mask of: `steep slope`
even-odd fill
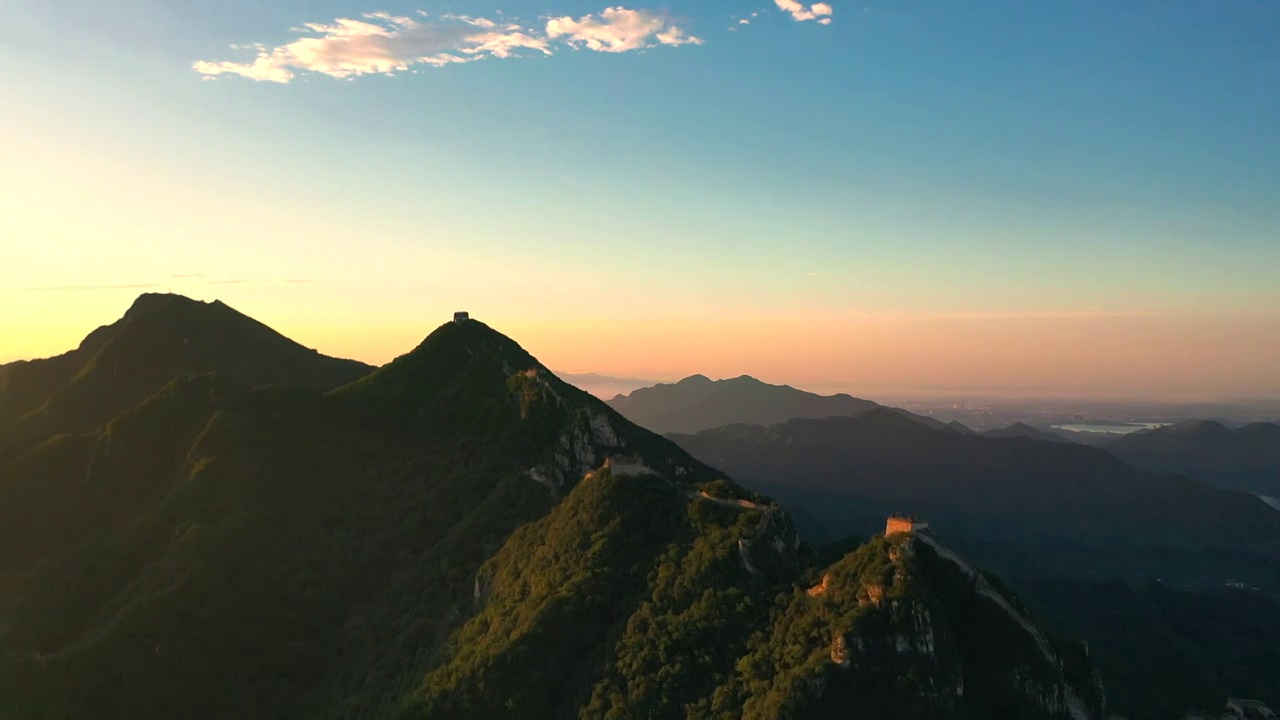
[[[767,384],[749,376],[713,381],[703,375],[695,375],[673,384],[661,384],[616,397],[608,402],[613,408],[640,425],[659,433],[678,432],[688,433],[735,423],[768,425],[792,418],[818,418],[832,416],[851,416],[878,406],[873,402],[843,394],[822,396],[785,386]]]
[[[1077,634],[1089,642],[1090,655],[1108,681],[1108,703],[1132,720],[1156,720],[1181,716],[1187,709],[1210,710],[1221,706],[1227,697],[1260,698],[1275,708],[1280,702],[1280,602],[1245,588],[1222,587],[1196,592],[1175,589],[1157,581],[1086,583],[1040,580],[1020,581],[1047,626]]]
[[[1055,717],[1080,719],[1103,716],[1104,693],[1081,647],[1050,639],[1006,590],[996,588],[986,575],[926,533],[877,536],[822,572],[820,581],[785,597],[767,632],[755,637],[733,683],[718,695],[719,710],[729,712],[740,703],[743,718],[924,718]]]
[[[1106,444],[1105,448],[1136,467],[1152,472],[1185,475],[1218,487],[1257,493],[1280,498],[1280,424],[1259,422],[1232,429],[1214,421],[1193,421],[1123,436]]]
[[[772,594],[797,576],[802,563],[798,541],[785,516],[772,506],[744,498],[746,505],[721,494],[737,489],[723,481],[697,489],[651,473],[624,477],[606,468],[592,474],[546,518],[518,530],[502,550],[478,572],[474,595],[478,610],[444,648],[451,659],[426,677],[416,711],[423,717],[676,717],[688,706],[705,705],[714,689],[733,675],[733,667],[755,625],[765,622]]]
[[[188,373],[219,372],[225,382],[248,388],[261,385],[281,385],[323,391],[345,384],[372,370],[362,363],[326,357],[296,343],[219,302],[201,303],[178,295],[141,295],[119,322],[91,334],[78,350],[51,360],[38,361],[10,369],[7,385],[15,399],[11,406],[20,415],[0,424],[0,457],[10,457],[60,433],[81,433],[94,430],[152,395],[176,377]]]

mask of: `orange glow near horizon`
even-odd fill
[[[1039,397],[1062,396],[1195,400],[1280,397],[1280,319],[1264,316],[1109,315],[1100,313],[1034,314],[973,314],[749,313],[547,319],[547,314],[470,307],[473,316],[515,339],[551,369],[668,381],[696,373],[718,378],[748,374],[770,382],[826,392],[843,391],[873,397],[880,391],[903,397],[961,393],[994,397]],[[379,365],[407,352],[460,307],[415,307],[413,312],[369,322],[358,305],[335,311],[295,298],[281,303],[280,294],[245,288],[226,292],[244,301],[228,303],[310,348]],[[76,293],[48,293],[40,298],[42,313],[6,313],[0,321],[0,361],[55,355],[72,348],[95,326],[116,320],[138,290],[122,289],[99,292],[97,299]]]

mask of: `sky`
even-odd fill
[[[0,362],[58,354],[121,314],[139,292],[168,291],[227,303],[319,351],[381,364],[409,350],[456,310],[467,309],[558,370],[668,380],[695,373],[845,390],[1172,399],[1280,397],[1280,3],[1263,0],[914,1],[670,0],[663,6],[532,0],[501,3],[389,0],[9,0],[0,36]]]

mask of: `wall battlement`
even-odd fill
[[[605,465],[614,477],[621,477],[649,475],[657,475],[652,469],[645,465],[642,458],[633,456],[617,455],[606,458]]]

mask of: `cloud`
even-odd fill
[[[819,2],[807,7],[796,0],[773,0],[779,9],[791,15],[794,20],[799,21],[817,20],[820,24],[829,25],[833,14],[832,6],[824,2]]]
[[[702,39],[687,34],[683,29],[675,25],[664,15],[642,10],[632,10],[620,7],[612,7],[604,10],[599,16],[588,15],[576,20],[570,17],[551,18],[547,23],[546,32],[549,38],[561,38],[575,47],[584,46],[589,49],[602,52],[624,52],[652,47],[655,41],[663,45],[676,46],[687,44],[702,44]]]
[[[735,15],[731,17],[737,21],[727,29],[731,31],[737,31],[740,26],[750,25],[754,19],[758,18],[765,10],[757,10],[746,16],[741,16]]]
[[[84,291],[105,290],[128,289],[145,289],[159,287],[155,284],[107,284],[105,285],[79,285],[57,286],[37,286],[21,288],[21,290],[28,291]]]
[[[840,313],[842,317],[853,318],[887,320],[955,320],[959,321],[982,320],[1028,320],[1051,319],[1110,319],[1167,317],[1169,313],[1157,311],[1132,311],[1120,310],[1110,311],[1102,309],[1092,308],[1081,310],[1056,311],[962,312],[863,312],[855,311]]]
[[[287,83],[300,71],[314,72],[337,78],[344,78],[368,74],[386,74],[408,70],[413,65],[422,64],[436,67],[475,60],[488,56],[506,58],[519,48],[550,54],[545,38],[537,38],[512,25],[499,26],[491,21],[460,16],[450,16],[434,23],[383,13],[371,13],[358,20],[341,17],[329,24],[307,22],[300,31],[314,34],[272,49],[257,45],[258,57],[250,63],[199,61],[194,64],[195,71],[208,76],[230,73],[254,80]]]
[[[337,78],[404,72],[415,66],[440,67],[487,58],[510,58],[522,53],[550,55],[560,46],[618,53],[664,45],[673,46],[703,43],[663,13],[610,6],[598,15],[552,17],[543,29],[527,28],[509,21],[458,15],[444,15],[429,21],[425,12],[418,11],[419,19],[381,12],[366,14],[361,19],[339,18],[330,23],[307,23],[296,31],[311,35],[274,48],[258,45],[232,47],[257,51],[257,58],[246,62],[200,60],[194,63],[195,71],[208,77],[231,74],[259,81],[288,83],[302,72],[313,72]]]
[[[209,285],[258,285],[281,284],[310,284],[319,282],[318,280],[310,279],[281,279],[277,280],[267,279],[222,279],[220,280],[210,280],[203,283]]]

